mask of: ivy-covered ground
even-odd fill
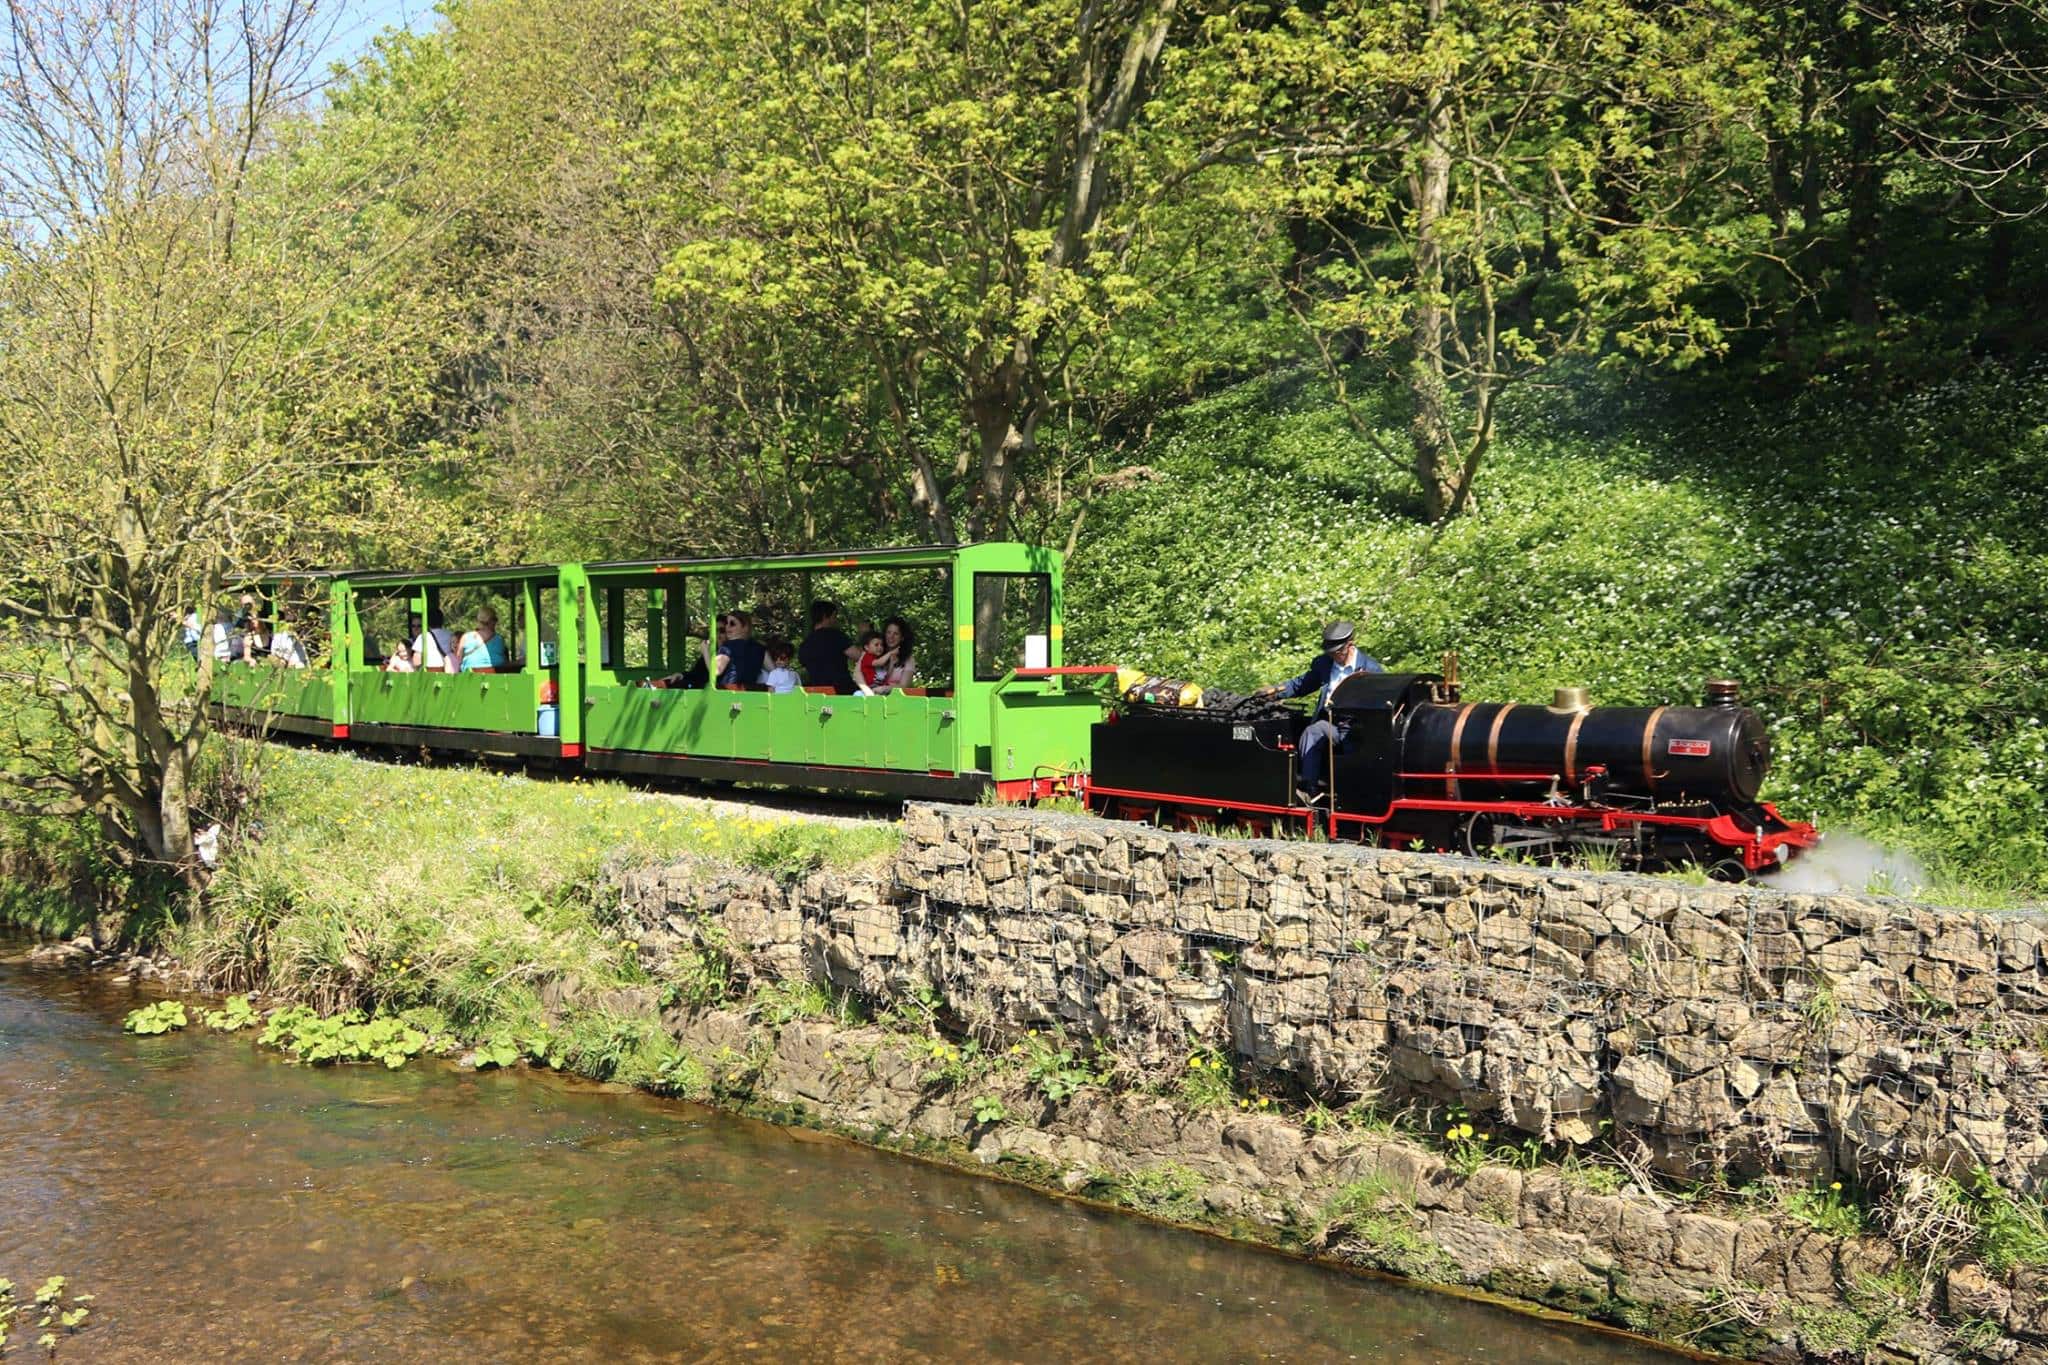
[[[1135,457],[1144,470],[1092,505],[1069,577],[1069,653],[1234,687],[1293,674],[1312,656],[1325,617],[1358,616],[1365,648],[1391,666],[1433,669],[1444,650],[1457,649],[1471,699],[1547,701],[1555,685],[1580,684],[1615,705],[1696,701],[1707,676],[1736,676],[1771,726],[1778,762],[1766,794],[1792,813],[1917,852],[1944,899],[1999,906],[2048,895],[2048,371],[1986,364],[1926,386],[1872,398],[1866,385],[1816,383],[1790,399],[1644,383],[1625,387],[1593,372],[1513,396],[1473,514],[1435,535],[1417,517],[1397,413],[1366,405],[1356,426],[1317,382],[1249,383],[1178,411]]]

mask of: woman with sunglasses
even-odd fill
[[[746,687],[761,682],[766,653],[761,643],[752,638],[752,619],[749,612],[733,611],[725,614],[721,621],[722,642],[718,647],[712,665],[712,673],[719,687]]]
[[[1348,739],[1346,731],[1326,716],[1330,696],[1338,684],[1356,672],[1384,672],[1381,663],[1356,648],[1354,624],[1347,620],[1333,620],[1323,631],[1323,652],[1297,677],[1258,689],[1259,697],[1291,698],[1314,692],[1317,696],[1314,718],[1298,739],[1300,789],[1296,792],[1303,805],[1314,805],[1325,789],[1332,744],[1340,751]]]

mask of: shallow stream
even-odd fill
[[[256,1049],[250,1034],[128,1037],[118,1027],[131,993],[101,980],[0,964],[0,1275],[31,1285],[56,1272],[98,1297],[92,1325],[59,1348],[58,1361],[347,1360],[1343,1361],[1604,1365],[1674,1359],[1632,1342],[1315,1266],[861,1148],[681,1104],[530,1073],[469,1073],[418,1062],[404,1070],[297,1067]]]

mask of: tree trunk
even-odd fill
[[[1445,374],[1445,275],[1439,225],[1448,205],[1450,174],[1448,82],[1436,74],[1424,96],[1418,129],[1420,156],[1412,181],[1415,214],[1412,282],[1416,298],[1411,334],[1413,353],[1406,380],[1412,407],[1410,429],[1415,474],[1429,519],[1437,522],[1455,514],[1459,472],[1450,393]],[[1426,0],[1424,43],[1443,22],[1444,0]]]
[[[1058,186],[1059,224],[1042,258],[1033,264],[1031,293],[1043,312],[1058,276],[1086,266],[1095,232],[1113,190],[1111,169],[1103,158],[1110,139],[1127,129],[1145,103],[1179,4],[1176,0],[1130,6],[1084,6],[1078,22],[1073,84],[1079,114],[1070,145],[1052,149],[1046,183]],[[1008,523],[1020,463],[1035,449],[1035,430],[1043,415],[1044,397],[1034,381],[1040,354],[1050,335],[1050,323],[1014,339],[993,368],[969,377],[965,407],[975,434],[977,466],[968,521],[970,540],[1001,533]]]
[[[1879,285],[1883,270],[1883,243],[1879,226],[1883,169],[1880,142],[1883,130],[1877,97],[1869,91],[1852,91],[1846,118],[1847,148],[1847,223],[1844,265],[1844,279],[1851,321],[1859,331],[1874,332],[1879,322]],[[1865,14],[1863,21],[1844,33],[1844,76],[1855,85],[1871,81],[1876,76],[1875,15]]]

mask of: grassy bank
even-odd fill
[[[1394,667],[1434,669],[1443,650],[1459,650],[1469,698],[1547,700],[1554,685],[1577,684],[1615,705],[1696,701],[1704,677],[1735,675],[1770,725],[1778,761],[1765,796],[1830,829],[1853,829],[1920,854],[1950,903],[2012,904],[2048,895],[2048,469],[2048,401],[2038,373],[1988,365],[1892,393],[1818,384],[1791,398],[1577,375],[1515,396],[1473,513],[1436,535],[1415,516],[1398,406],[1366,402],[1357,429],[1319,383],[1299,378],[1247,384],[1179,410],[1132,457],[1144,469],[1091,506],[1070,575],[1071,655],[1237,687],[1295,672],[1313,654],[1323,618],[1356,614],[1367,649]]]
[[[407,1015],[430,1034],[474,1042],[512,1040],[589,1074],[648,1082],[669,1054],[645,1023],[654,994],[603,890],[606,867],[681,858],[790,876],[820,866],[850,867],[887,854],[898,841],[894,825],[736,813],[730,807],[648,793],[610,782],[546,781],[475,768],[406,766],[339,754],[236,742],[221,745],[209,800],[230,803],[238,790],[256,793],[238,834],[227,846],[203,908],[162,890],[125,908],[120,935],[139,946],[167,951],[200,981],[219,990],[258,989],[329,1012],[350,1009]],[[62,821],[15,822],[5,828],[9,867],[0,920],[51,934],[75,932],[102,906],[99,896],[79,890],[92,877],[90,830]]]
[[[273,748],[267,750],[258,813],[245,838],[228,850],[204,912],[167,929],[164,945],[205,980],[228,988],[257,985],[314,1006],[436,1011],[445,1028],[468,1040],[509,1034],[531,1039],[544,1031],[544,994],[572,994],[594,1003],[578,1014],[580,1035],[561,1044],[591,1070],[613,1073],[644,1039],[605,1036],[619,1009],[604,1004],[647,985],[630,943],[616,931],[600,874],[606,866],[687,857],[782,873],[859,863],[892,850],[898,836],[889,824],[843,824],[748,815],[602,782],[536,780],[473,769],[395,766],[342,755]]]

